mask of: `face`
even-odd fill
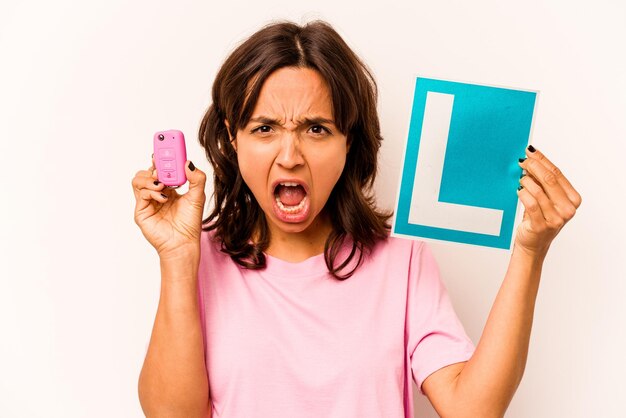
[[[343,170],[348,149],[346,136],[340,133],[333,121],[332,104],[330,93],[325,81],[315,69],[287,67],[275,71],[265,81],[249,123],[237,132],[233,145],[236,150],[241,174],[265,214],[273,238],[281,234],[304,233],[313,234],[329,226],[324,216],[320,216],[331,192]]]

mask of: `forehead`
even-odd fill
[[[251,118],[255,118],[262,115],[275,117],[279,119],[287,118],[291,119],[306,115],[332,118],[332,102],[328,85],[319,72],[310,68],[285,67],[277,70],[270,74],[263,84]]]

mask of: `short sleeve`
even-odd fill
[[[425,242],[414,241],[412,250],[408,283],[406,331],[408,335],[407,342],[407,352],[409,353],[413,379],[423,395],[422,383],[432,373],[448,365],[469,360],[476,348],[466,333],[463,326],[455,312],[445,286],[440,278],[439,269],[432,253]]]

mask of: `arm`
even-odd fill
[[[429,376],[424,382],[422,388],[441,417],[502,417],[521,380],[526,362],[536,297],[538,290],[542,259],[529,257],[521,252],[514,250],[508,270],[494,303],[481,338],[471,359],[465,363],[460,363],[443,368]]]
[[[160,298],[149,347],[139,379],[139,396],[142,409],[147,417],[207,417],[210,411],[208,381],[204,358],[204,352],[197,294],[197,276],[199,261],[199,251],[193,255],[173,259],[161,260],[161,270],[162,274]]]
[[[436,410],[443,417],[502,417],[506,410],[522,378],[526,362],[535,305],[543,262],[551,242],[566,222],[573,217],[581,202],[580,196],[555,166],[537,150],[528,152],[529,159],[519,163],[529,173],[520,180],[522,187],[517,194],[525,207],[524,219],[517,232],[514,248],[508,269],[488,318],[486,325],[475,352],[470,360],[440,369],[425,380],[422,387]]]

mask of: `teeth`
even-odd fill
[[[284,183],[280,183],[280,185],[285,186],[289,186],[293,187],[298,186],[298,183],[292,182],[282,182]]]
[[[287,213],[296,213],[303,209],[307,199],[306,195],[299,204],[295,206],[286,206],[282,203],[278,197],[275,199],[280,210]]]

